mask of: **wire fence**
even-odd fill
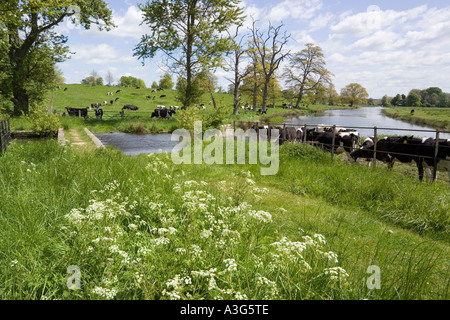
[[[434,182],[438,175],[438,164],[441,160],[448,165],[443,167],[448,171],[448,181],[450,184],[450,149],[449,140],[444,139],[440,139],[442,134],[449,134],[450,131],[440,130],[412,129],[373,127],[352,126],[352,128],[343,128],[342,126],[330,125],[305,124],[299,126],[275,123],[262,123],[258,121],[234,121],[233,126],[234,129],[239,128],[246,130],[255,129],[258,138],[262,127],[270,139],[271,129],[279,129],[279,140],[280,144],[288,142],[307,144],[314,145],[331,153],[331,158],[333,159],[339,147],[343,147],[345,151],[349,154],[354,151],[361,148],[363,139],[368,137],[361,137],[357,131],[361,129],[374,131],[370,137],[373,142],[373,148],[366,149],[374,166],[377,166],[377,159],[392,164],[391,160],[395,158],[404,163],[415,161],[418,167],[432,163],[432,178]],[[390,136],[383,134],[383,131],[414,132],[429,133],[429,138],[434,139],[432,144],[423,144],[415,150],[420,150],[423,152],[417,153],[400,152],[392,151],[396,146],[400,149],[411,149],[404,146],[408,141],[409,135],[404,134],[399,136],[397,141],[393,140],[389,141],[390,146],[389,151],[377,149],[378,143],[383,137]],[[337,141],[337,135],[344,132],[357,134],[358,142],[356,146],[344,146]],[[325,142],[314,140],[314,135],[309,135],[308,130],[327,132],[331,133],[331,139]],[[302,132],[300,139],[298,134],[295,138],[290,137],[288,133],[290,127],[295,128],[296,133],[300,128]],[[345,129],[345,131],[338,131],[341,129]]]
[[[4,119],[6,120],[0,120],[0,154],[2,154],[6,149],[11,141],[11,134],[10,123],[9,119]]]

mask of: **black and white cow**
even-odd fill
[[[420,180],[422,182],[424,175],[424,167],[430,168],[434,167],[436,139],[430,138],[426,138],[402,137],[386,137],[378,141],[376,145],[376,159],[387,163],[389,168],[393,167],[395,160],[404,163],[408,163],[415,162],[417,166]],[[447,171],[450,181],[450,140],[440,139],[438,142],[438,151],[436,159],[438,170]],[[365,139],[360,149],[356,150],[351,154],[352,158],[356,160],[360,158],[373,159],[374,151],[374,137]]]
[[[135,111],[139,109],[137,106],[131,105],[126,105],[121,109],[124,110],[130,110]]]
[[[76,108],[66,107],[66,109],[68,113],[69,116],[78,116],[86,118],[88,114],[88,108]]]
[[[350,157],[352,152],[357,148],[359,140],[359,133],[352,129],[347,129],[338,127],[335,129],[334,142],[334,152],[341,153],[341,149]],[[318,126],[317,128],[307,129],[306,136],[306,141],[310,141],[317,145],[321,146],[325,150],[329,151],[332,149],[333,141],[333,127],[324,127]]]

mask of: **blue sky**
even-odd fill
[[[246,0],[241,3],[248,18],[245,26],[250,26],[252,17],[258,21],[263,29],[268,22],[278,25],[282,22],[291,36],[288,49],[293,53],[302,50],[307,42],[314,43],[323,49],[328,69],[334,74],[333,81],[338,92],[349,83],[356,82],[364,86],[372,98],[381,98],[385,93],[394,97],[397,93],[406,94],[412,89],[423,89],[433,86],[437,86],[450,93],[450,70],[450,4],[446,1],[396,1],[369,1],[289,0]],[[133,49],[147,29],[141,22],[141,13],[137,6],[140,0],[112,0],[107,2],[113,11],[113,19],[118,27],[109,32],[100,32],[94,27],[90,30],[84,30],[65,22],[57,27],[57,31],[69,36],[68,44],[73,54],[71,59],[59,65],[64,74],[67,83],[78,83],[94,70],[104,77],[109,70],[117,80],[123,75],[130,75],[143,79],[149,87],[153,81],[158,81],[166,70],[161,56],[146,62],[144,67],[133,55]],[[218,70],[219,85],[226,89],[228,84],[225,71]]]

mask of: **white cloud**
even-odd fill
[[[327,27],[330,22],[334,19],[334,15],[330,12],[325,13],[327,14],[321,14],[309,22],[310,31],[316,31],[324,28]]]
[[[287,19],[296,19],[307,20],[313,18],[316,12],[322,8],[322,1],[318,0],[285,0],[280,3],[276,5],[272,8],[266,18],[271,21],[283,21]]]
[[[73,60],[82,60],[84,64],[95,65],[106,65],[116,63],[128,63],[136,61],[131,55],[123,55],[114,47],[105,43],[94,45],[78,45],[72,46],[71,51],[76,53],[72,57]]]

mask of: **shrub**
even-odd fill
[[[36,134],[40,136],[56,136],[58,132],[59,126],[60,128],[60,123],[59,119],[57,115],[51,113],[47,113],[42,106],[38,105],[32,107],[30,114],[28,118],[31,124],[31,130]]]

